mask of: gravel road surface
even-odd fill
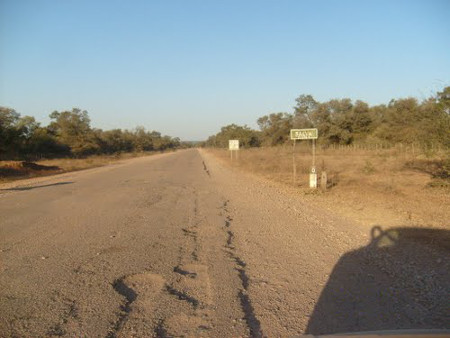
[[[115,165],[41,179],[0,186],[0,337],[80,336],[97,337],[162,337],[185,336],[226,337],[266,336],[271,337],[402,328],[448,328],[450,321],[450,264],[449,231],[419,228],[384,229],[382,225],[364,228],[305,202],[290,190],[225,166],[205,151],[192,149],[131,160]]]

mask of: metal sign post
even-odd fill
[[[296,140],[303,140],[312,139],[312,165],[310,175],[310,188],[317,188],[317,176],[315,164],[315,141],[318,137],[318,130],[315,128],[308,129],[290,129],[290,138],[294,141],[293,152],[293,180],[295,186],[296,180],[296,173],[295,150],[295,144]]]
[[[296,166],[295,155],[295,151],[296,139],[294,139],[293,142],[293,151],[292,155],[293,165],[293,184],[295,187],[296,183]]]

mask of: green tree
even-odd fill
[[[294,108],[293,127],[296,128],[310,128],[314,126],[312,118],[312,114],[316,111],[319,103],[310,95],[300,95],[296,100],[297,104]]]
[[[6,107],[0,107],[0,158],[6,159],[16,155],[20,146],[20,142],[19,138],[20,134],[17,129],[16,125],[20,118],[20,114],[17,113],[14,109]]]
[[[134,139],[133,144],[135,152],[136,151],[149,151],[154,149],[153,144],[153,139],[146,130],[143,126],[139,126],[135,128],[134,133]]]
[[[443,88],[442,92],[438,92],[436,97],[435,99],[437,106],[438,109],[448,116],[450,116],[450,86]]]
[[[363,139],[372,131],[373,125],[373,120],[370,113],[370,108],[368,104],[360,100],[357,100],[354,105],[352,111],[351,115],[352,123],[352,129],[354,134],[355,139]]]
[[[221,131],[215,135],[208,138],[205,145],[210,146],[226,148],[228,147],[228,141],[232,139],[238,139],[240,142],[240,147],[258,147],[260,144],[260,133],[252,129],[247,126],[240,126],[235,124],[231,124],[221,128]]]
[[[54,121],[49,126],[49,130],[56,135],[58,141],[70,147],[72,153],[76,156],[92,154],[99,150],[99,146],[95,141],[90,125],[90,119],[87,111],[82,111],[77,108],[73,108],[72,111],[54,112],[50,114],[50,118]]]
[[[70,155],[70,149],[68,146],[57,141],[56,137],[51,133],[49,132],[47,128],[37,127],[39,128],[34,129],[33,134],[28,138],[26,143],[23,149],[23,158],[30,160],[34,160],[39,159],[45,157],[57,157],[66,156]]]
[[[393,144],[402,142],[405,143],[412,143],[418,141],[419,132],[418,125],[421,118],[419,111],[419,105],[417,99],[413,98],[407,98],[405,99],[391,100],[386,109],[384,115],[380,124],[374,134],[381,139]]]
[[[272,146],[285,143],[289,140],[290,129],[292,129],[293,124],[293,116],[290,114],[281,112],[279,113],[273,113],[262,117],[257,120],[257,123],[261,131],[262,144]]]
[[[113,153],[124,152],[128,152],[133,150],[133,143],[131,139],[127,137],[125,133],[120,129],[112,129],[114,130],[102,131],[99,135],[99,142],[101,145],[102,152],[110,154]]]

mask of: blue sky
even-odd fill
[[[319,101],[346,97],[363,100],[371,104],[387,103],[391,98],[413,96],[423,100],[450,84],[450,1],[400,1],[194,1],[142,1],[0,0],[0,105],[12,107],[23,115],[32,115],[45,124],[49,122],[48,114],[55,110],[65,110],[77,107],[88,111],[94,127],[106,129],[119,128],[132,128],[138,125],[187,140],[201,140],[218,131],[220,127],[231,123],[246,124],[256,128],[256,119],[262,115],[281,111],[292,112],[296,97],[302,94],[311,94]]]

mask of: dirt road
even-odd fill
[[[26,185],[0,187],[0,337],[65,336],[113,337],[184,336],[232,337],[245,336],[282,336],[399,328],[444,328],[449,322],[449,233],[443,230],[399,228],[386,231],[383,227],[363,228],[305,203],[298,197],[280,187],[223,166],[206,152],[194,149],[131,160],[122,164],[59,176]]]

